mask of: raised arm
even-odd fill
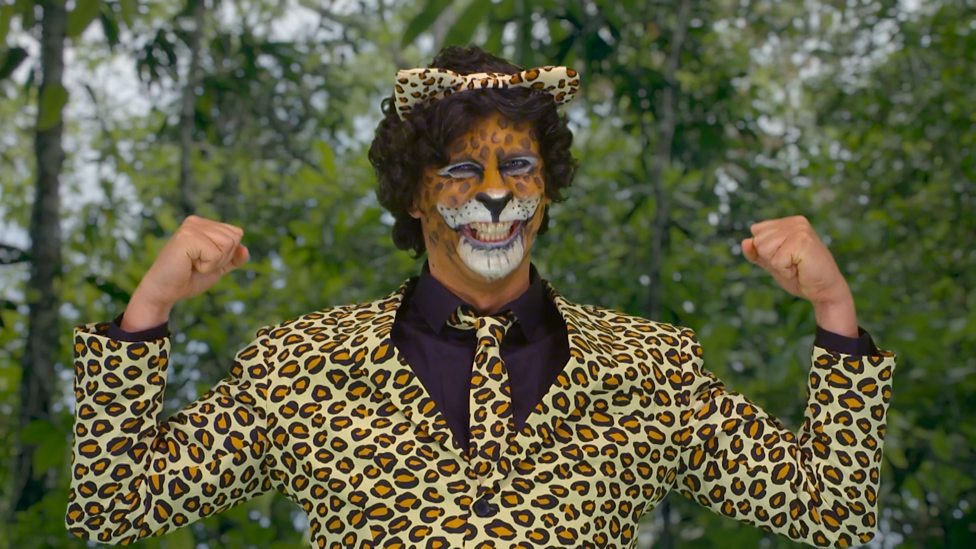
[[[682,447],[676,488],[683,494],[720,513],[817,546],[834,545],[844,547],[867,542],[874,535],[877,524],[877,495],[887,407],[891,396],[891,378],[895,366],[894,355],[874,349],[866,354],[845,354],[816,345],[808,379],[806,416],[797,435],[772,416],[735,391],[730,391],[703,366],[702,350],[691,330],[682,333],[683,372],[689,373],[688,408],[683,414],[677,440]],[[785,291],[812,302],[819,327],[847,339],[859,336],[853,296],[832,256],[803,216],[763,221],[751,227],[753,237],[742,241],[744,257],[768,271]]]
[[[272,488],[267,460],[269,440],[264,407],[267,377],[265,330],[237,354],[228,376],[196,401],[166,420],[160,417],[169,364],[170,342],[168,337],[131,342],[109,337],[109,322],[76,326],[74,342],[75,390],[75,418],[71,482],[65,519],[68,530],[77,536],[109,543],[129,543],[139,538],[161,534],[227,508]],[[191,215],[169,241],[139,285],[122,320],[122,326],[132,332],[164,322],[174,303],[207,290],[223,274],[247,260],[247,249],[239,244],[243,232],[237,228]]]

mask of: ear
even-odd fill
[[[420,219],[421,217],[421,212],[419,208],[414,203],[407,211],[410,216],[415,219]]]

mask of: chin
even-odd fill
[[[522,262],[526,254],[525,239],[522,231],[518,231],[509,239],[505,242],[496,244],[488,244],[469,238],[462,234],[459,240],[457,248],[458,255],[467,268],[488,281],[494,281],[502,279],[514,272]]]

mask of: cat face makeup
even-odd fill
[[[447,165],[430,167],[425,170],[421,193],[411,214],[420,219],[430,262],[437,263],[440,270],[448,269],[468,278],[475,277],[489,282],[506,277],[526,260],[541,222],[547,200],[544,193],[543,167],[538,145],[529,123],[513,122],[499,114],[476,121],[470,130],[449,147],[449,159]]]

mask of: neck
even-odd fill
[[[446,288],[467,303],[475,307],[479,314],[493,314],[506,304],[516,299],[528,289],[530,278],[530,264],[527,256],[514,271],[505,277],[497,280],[489,281],[472,274],[458,273],[442,268],[439,263],[428,260],[431,275]]]

